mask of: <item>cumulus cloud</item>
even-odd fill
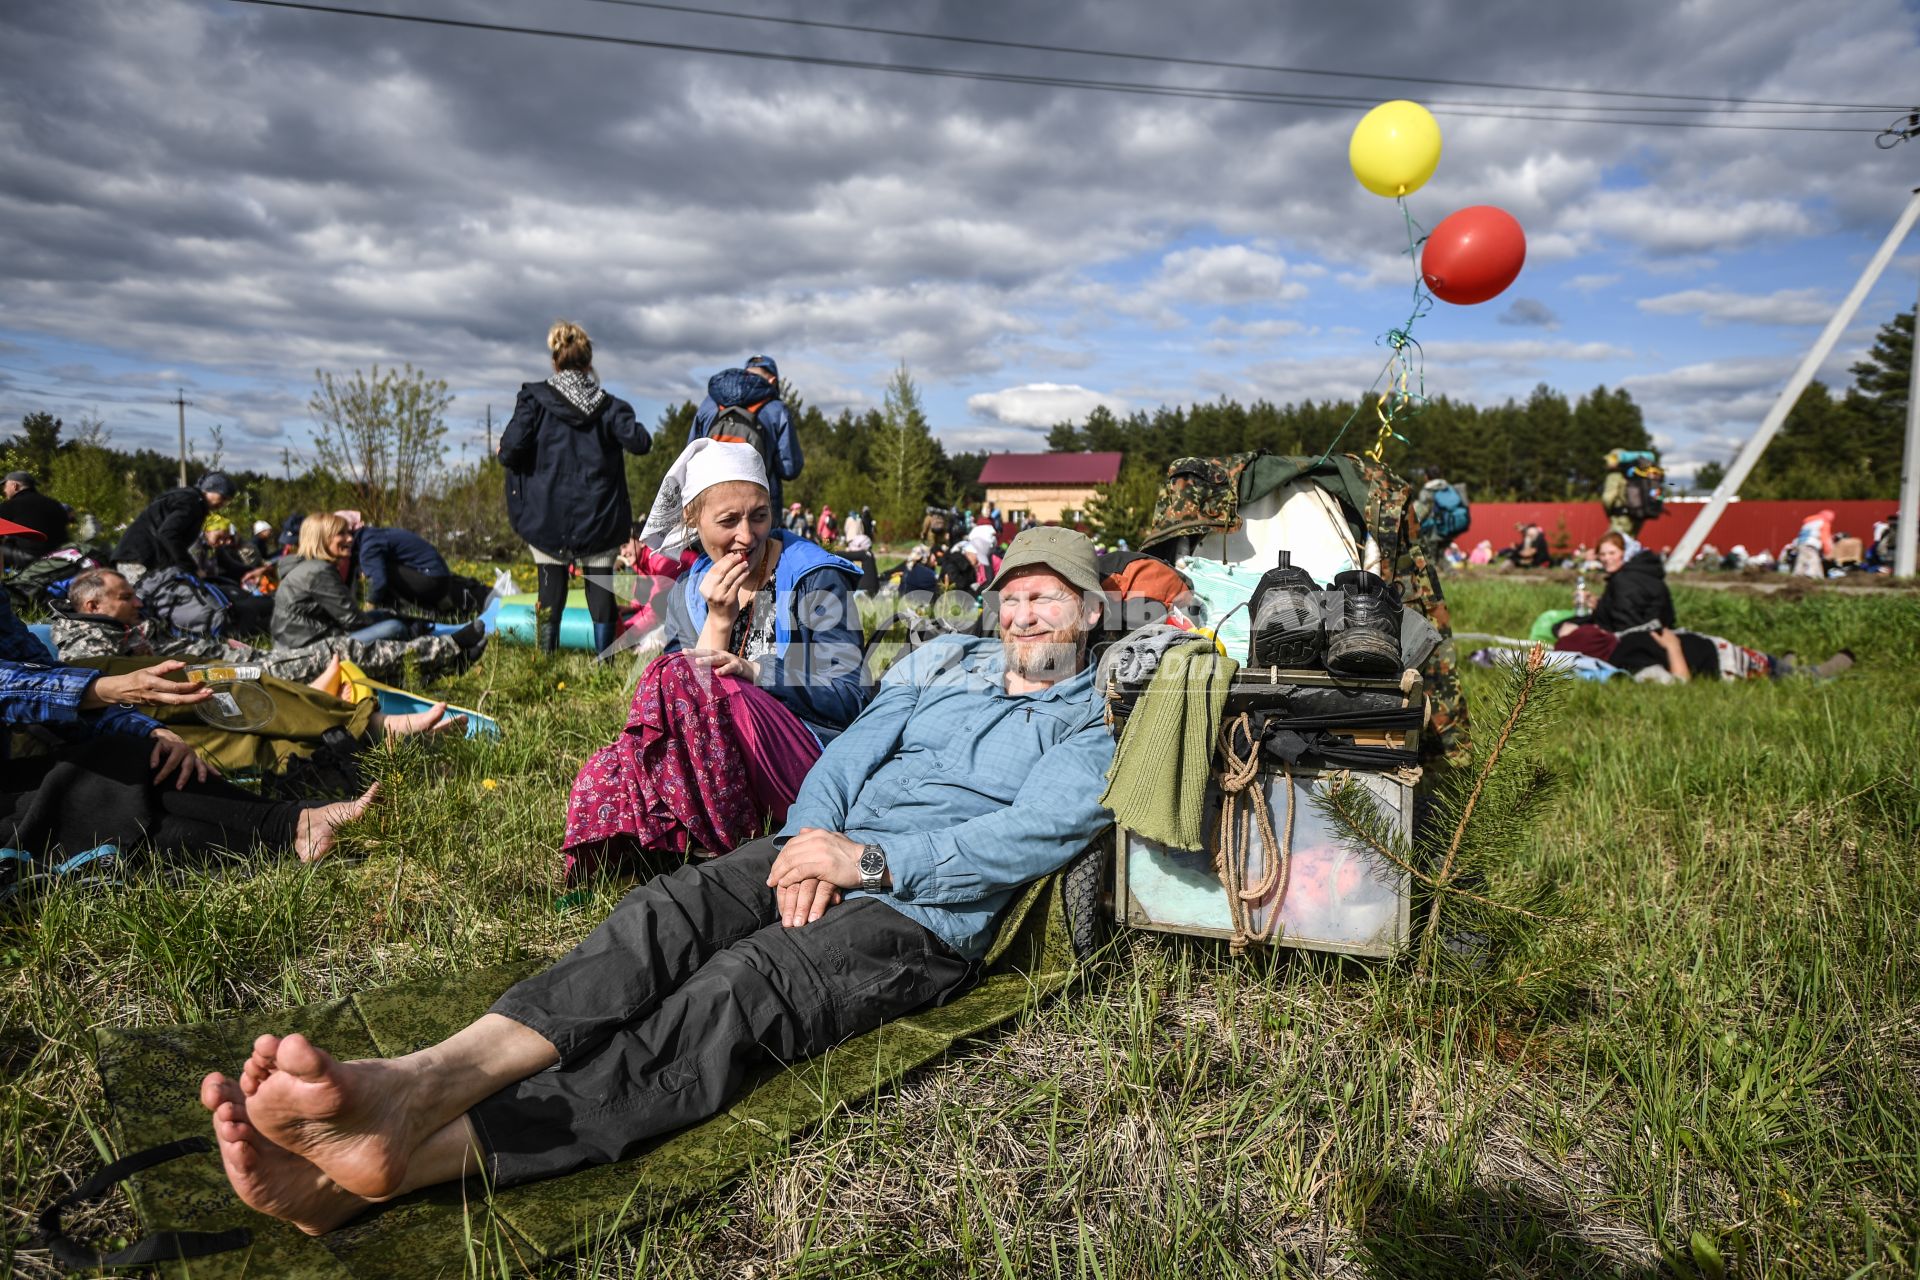
[[[1010,387],[999,391],[970,395],[967,400],[967,408],[979,417],[1017,426],[1044,427],[1060,422],[1084,419],[1096,406],[1104,405],[1116,414],[1125,414],[1132,407],[1125,399],[1077,385],[1042,382]]]
[[[1765,295],[1747,294],[1717,287],[1681,291],[1638,300],[1637,307],[1647,313],[1665,315],[1698,315],[1708,324],[1735,322],[1790,326],[1823,324],[1832,317],[1836,305],[1823,290],[1812,288],[1778,290]]]
[[[105,370],[144,369],[156,390],[185,385],[201,424],[218,415],[256,466],[304,438],[302,402],[313,371],[409,360],[450,380],[461,425],[542,371],[545,326],[563,314],[592,330],[605,377],[644,412],[698,393],[708,372],[764,348],[798,371],[810,403],[860,405],[905,358],[935,406],[1045,385],[1153,383],[1169,400],[1326,382],[1307,369],[1277,380],[1249,365],[1267,344],[1355,323],[1351,292],[1410,282],[1399,213],[1351,181],[1345,151],[1353,113],[915,77],[701,57],[182,0],[13,0],[0,59],[0,335],[31,377],[0,385],[0,416],[41,406],[51,367],[83,349]],[[1038,7],[984,0],[911,23],[1075,46],[1094,28],[1117,47],[1288,65],[1445,67],[1465,78],[1501,79],[1522,62],[1539,81],[1795,98],[1857,96],[1920,77],[1920,48],[1901,0],[1855,0],[1806,33],[1803,14],[1720,1],[1504,10],[1492,45],[1484,16],[1455,0],[1426,22],[1382,28],[1362,7],[1336,6],[1280,28],[1254,0],[1226,0],[1201,27],[1177,6],[1137,8],[1120,24],[1085,0]],[[1445,164],[1415,202],[1423,219],[1472,203],[1500,203],[1528,228],[1530,259],[1705,271],[1704,259],[1815,232],[1879,237],[1903,195],[1885,184],[1878,152],[1835,146],[1832,136],[1611,128],[1448,116]],[[857,58],[892,58],[898,49],[849,32],[762,27],[709,14],[653,14],[587,6],[538,19],[600,31]],[[171,447],[171,415],[131,391],[58,386],[61,395],[96,394],[124,443]],[[1466,358],[1459,386],[1575,361],[1616,358],[1579,344]],[[1066,55],[997,51],[977,66],[1080,75],[1095,64]],[[1237,73],[1140,64],[1123,76],[1168,84],[1246,84]],[[516,0],[461,0],[463,17],[531,22]],[[862,22],[871,6],[819,0],[808,16]],[[974,66],[964,49],[927,45],[914,58]],[[1612,283],[1590,272],[1569,283],[1587,293]],[[1246,327],[1223,333],[1211,324],[1223,311]],[[1599,351],[1621,350],[1608,331],[1591,332]]]
[[[1241,244],[1228,245],[1180,250],[1164,256],[1158,276],[1151,282],[1150,291],[1163,300],[1176,303],[1189,302],[1231,306],[1259,303],[1273,305],[1304,299],[1309,287],[1290,278],[1285,258]]]
[[[1817,227],[1812,216],[1800,202],[1784,198],[1689,202],[1664,189],[1647,187],[1599,192],[1565,218],[1570,231],[1593,232],[1619,239],[1649,254],[1664,256],[1718,251],[1758,242],[1810,234]]]

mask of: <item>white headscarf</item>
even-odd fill
[[[750,482],[765,490],[769,488],[765,465],[757,450],[750,445],[701,437],[689,442],[664,477],[642,531],[640,542],[670,556],[677,556],[693,543],[694,533],[684,522],[684,508],[699,494],[716,485],[736,481]]]
[[[995,541],[991,525],[976,525],[968,532],[967,540],[977,551],[982,563],[989,563]]]

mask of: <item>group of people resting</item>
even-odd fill
[[[548,971],[509,989],[484,1016],[441,1043],[401,1058],[340,1062],[300,1035],[260,1037],[238,1075],[209,1074],[201,1088],[231,1185],[248,1205],[321,1234],[388,1198],[474,1174],[502,1187],[631,1156],[652,1139],[717,1113],[763,1060],[798,1060],[920,1008],[954,999],[973,980],[1000,913],[1024,884],[1060,868],[1111,820],[1097,800],[1114,751],[1086,656],[1104,601],[1092,543],[1073,531],[1042,527],[1018,536],[990,584],[998,599],[998,635],[941,637],[912,652],[871,689],[862,677],[851,564],[775,525],[766,463],[750,445],[696,438],[673,465],[645,528],[646,543],[662,555],[697,554],[668,599],[669,645],[645,670],[620,739],[588,760],[571,790],[564,841],[573,873],[635,857],[673,866],[631,893],[587,939]]]
[[[68,580],[51,627],[55,658],[0,599],[0,760],[0,892],[11,892],[35,872],[86,865],[96,870],[144,856],[172,862],[257,846],[286,849],[311,862],[331,851],[335,829],[365,809],[374,789],[344,801],[360,785],[352,757],[372,744],[416,733],[458,731],[465,721],[440,702],[417,714],[388,716],[371,697],[353,698],[341,670],[346,660],[376,679],[397,677],[409,660],[427,677],[472,662],[485,648],[484,626],[408,639],[362,625],[350,592],[352,536],[344,517],[316,511],[300,526],[298,546],[279,561],[280,583],[272,598],[274,648],[264,648],[208,634],[178,633],[146,616],[130,579],[156,570],[139,560],[87,569]],[[200,716],[216,690],[186,679],[188,665],[256,666],[272,713],[261,723],[236,727]],[[119,549],[141,555],[181,499],[173,498]],[[198,489],[173,491],[218,506],[225,480],[215,474]],[[221,776],[221,767],[260,775],[265,795],[239,788]],[[16,730],[40,739],[40,747],[19,758],[9,758]],[[8,535],[36,539],[38,532],[7,524]],[[323,757],[333,769],[300,768]]]
[[[1736,679],[1780,677],[1797,671],[1794,654],[1772,655],[1720,637],[1678,628],[1661,556],[1640,546],[1630,535],[1615,530],[1603,535],[1595,549],[1607,581],[1599,598],[1582,595],[1579,612],[1554,626],[1555,650],[1591,657],[1641,677],[1685,681],[1697,677]],[[1853,655],[1844,648],[1810,670],[1817,676],[1831,676],[1852,665]]]

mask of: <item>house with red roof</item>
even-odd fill
[[[987,504],[998,507],[1003,518],[1016,520],[1029,513],[1037,522],[1073,525],[1083,514],[1097,487],[1116,481],[1124,458],[1122,452],[1001,453],[989,455],[978,481],[985,488]]]

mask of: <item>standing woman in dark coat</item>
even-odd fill
[[[544,382],[524,383],[497,452],[507,475],[507,506],[512,527],[530,545],[537,568],[539,615],[537,642],[542,654],[557,648],[572,564],[582,569],[597,652],[604,653],[614,642],[617,630],[612,579],[616,557],[631,528],[632,515],[622,452],[645,454],[651,441],[628,403],[605,393],[593,369],[591,340],[580,326],[561,320],[551,328],[548,339],[554,374]]]

